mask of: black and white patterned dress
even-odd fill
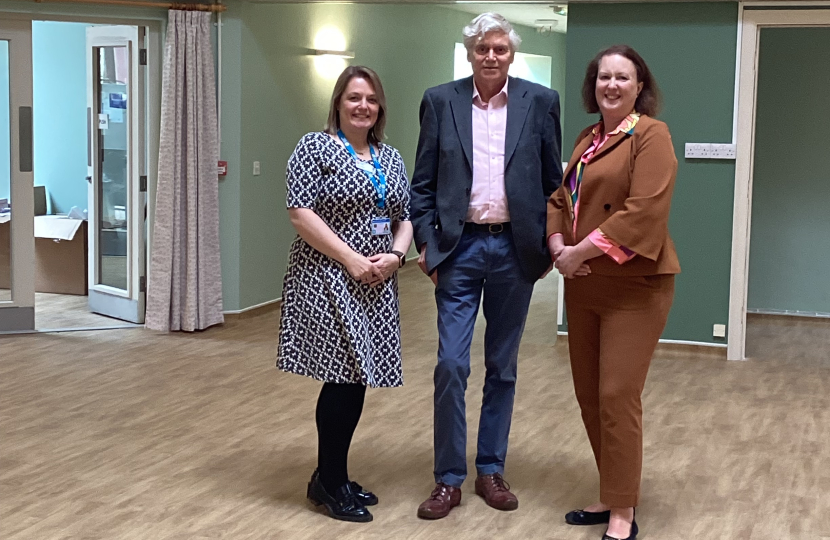
[[[399,307],[397,273],[374,289],[354,279],[342,264],[316,250],[298,236],[291,246],[287,272],[284,279],[277,365],[281,370],[311,377],[324,382],[357,383],[373,387],[393,387],[402,385]],[[387,179],[386,214],[378,216],[376,189],[345,148],[326,133],[314,132],[303,136],[289,160],[287,171],[287,208],[310,208],[352,249],[365,256],[391,252],[393,242],[392,235],[372,236],[370,226],[373,217],[390,217],[392,222],[409,220],[409,186],[403,161],[398,151],[389,145],[379,144],[379,160]]]

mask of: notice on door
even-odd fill
[[[103,114],[99,114],[99,129],[108,129],[109,127],[109,115],[107,114],[101,113]]]

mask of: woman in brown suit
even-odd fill
[[[564,275],[571,365],[578,402],[600,474],[600,502],[566,514],[566,522],[575,525],[609,524],[603,539],[635,539],[638,531],[633,512],[639,501],[642,458],[642,414],[641,397],[651,358],[666,322],[674,295],[674,275],[681,271],[667,226],[677,163],[667,125],[653,118],[659,107],[659,92],[649,69],[639,54],[628,46],[618,45],[600,52],[588,66],[581,96],[588,113],[600,112],[601,121],[580,133],[561,186],[549,199],[547,225],[549,250],[558,270]]]

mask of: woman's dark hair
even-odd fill
[[[645,61],[634,49],[626,45],[614,45],[599,52],[588,65],[582,88],[582,99],[585,110],[589,113],[596,113],[600,111],[596,98],[596,83],[601,59],[607,56],[619,55],[625,57],[633,63],[636,69],[637,81],[643,83],[642,89],[635,103],[635,110],[639,113],[654,117],[659,113],[661,106],[661,97],[659,89],[655,80]]]

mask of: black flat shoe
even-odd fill
[[[315,474],[308,486],[307,497],[316,506],[324,505],[330,517],[340,520],[352,522],[369,522],[373,520],[373,516],[358,499],[349,482],[339,488],[333,496],[329,495],[319,480],[319,476]]]
[[[567,513],[565,517],[566,522],[571,525],[594,525],[608,523],[610,519],[610,510],[599,512],[591,512],[579,509]]]
[[[605,535],[603,535],[602,540],[636,540],[637,535],[639,531],[638,527],[635,519],[632,523],[630,534],[627,538],[623,539],[619,539],[611,536],[607,534],[607,530]]]
[[[350,482],[352,491],[353,491],[357,500],[361,502],[365,506],[370,506],[377,505],[379,501],[377,496],[373,493],[365,490],[361,485],[356,482]]]

